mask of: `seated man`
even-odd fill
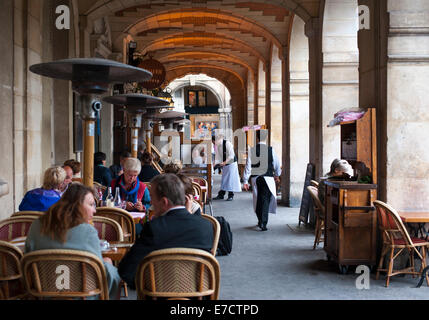
[[[152,163],[153,158],[151,154],[149,152],[145,151],[141,156],[142,167],[139,176],[139,180],[143,182],[150,182],[155,176],[159,175],[159,172],[155,169],[153,168]]]
[[[109,168],[113,179],[116,179],[123,174],[123,164],[126,159],[132,157],[131,153],[127,151],[123,151],[120,155],[120,164],[114,164]]]
[[[180,247],[201,249],[210,252],[213,242],[213,228],[210,222],[204,219],[200,216],[193,215],[188,212],[185,207],[186,200],[184,186],[180,179],[175,174],[164,174],[156,176],[152,181],[150,192],[151,199],[154,210],[154,219],[143,225],[143,230],[130,250],[120,262],[118,270],[121,277],[131,288],[135,288],[135,276],[139,265],[145,256],[155,250]]]
[[[111,185],[112,177],[111,172],[109,168],[105,167],[106,161],[106,154],[102,152],[96,152],[94,155],[94,181],[101,184],[102,185],[108,187]]]

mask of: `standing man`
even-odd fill
[[[246,166],[244,172],[244,189],[249,191],[249,186],[248,182],[250,176],[253,193],[253,206],[258,219],[258,227],[263,231],[267,231],[268,217],[269,213],[276,213],[276,208],[277,204],[276,197],[276,182],[278,182],[281,172],[279,160],[272,147],[267,146],[266,142],[267,132],[266,130],[258,130],[256,133],[256,146],[250,149],[249,155],[247,158]]]
[[[214,139],[216,146],[215,165],[219,165],[222,169],[222,173],[221,188],[217,196],[212,200],[219,200],[224,198],[226,191],[228,191],[228,196],[227,201],[232,201],[234,196],[234,192],[241,192],[241,186],[237,162],[237,158],[235,155],[232,143],[226,140],[222,134],[217,134],[216,136],[212,136],[212,139]]]

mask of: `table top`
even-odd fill
[[[429,212],[398,212],[398,213],[401,218],[403,222],[408,223],[424,223],[429,222]]]
[[[121,243],[110,243],[111,247],[111,249],[104,251],[102,251],[102,254],[103,258],[106,257],[110,258],[112,261],[120,261],[125,255],[128,251],[132,245],[133,244]]]

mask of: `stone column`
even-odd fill
[[[369,11],[369,16],[365,18],[365,11],[360,12],[360,22],[362,26],[369,25],[369,29],[365,29],[361,28],[358,33],[359,60],[359,107],[364,108],[372,107],[376,108],[377,126],[377,173],[378,191],[377,198],[383,201],[387,199],[386,187],[387,151],[386,153],[387,143],[387,41],[388,27],[387,0],[381,0],[377,1],[369,0],[359,0],[358,5],[367,7]]]
[[[266,90],[266,79],[265,72],[262,61],[259,62],[258,81],[258,107],[257,109],[258,115],[257,117],[259,126],[260,125],[262,125],[266,124],[265,114],[266,115],[265,109],[266,97],[265,98]]]
[[[310,111],[309,115],[310,121],[309,135],[310,147],[310,161],[315,167],[315,173],[316,177],[321,176],[323,173],[322,169],[323,159],[322,120],[322,43],[321,22],[320,18],[313,18],[305,23],[305,33],[308,38],[309,48],[309,63],[310,101]]]
[[[259,70],[256,70],[254,74],[254,125],[259,124],[258,110],[259,106]]]
[[[14,31],[13,27],[14,23],[14,1],[10,0],[6,0],[2,2],[2,9],[0,12],[0,26],[1,30],[0,35],[0,97],[2,106],[0,108],[0,142],[2,155],[0,158],[0,205],[2,209],[0,212],[0,220],[7,218],[14,212],[13,199],[13,193],[9,192],[13,189],[14,185],[14,97],[13,89],[14,85],[14,49]]]
[[[304,30],[305,22],[300,18],[295,15],[293,24],[290,45],[290,57],[288,62],[290,70],[290,119],[288,123],[283,119],[284,127],[290,125],[290,206],[295,207],[300,206],[306,172],[306,165],[309,161],[309,75],[308,71],[309,63],[309,57],[308,40],[305,35]]]
[[[334,118],[334,114],[343,109],[358,107],[359,101],[359,75],[358,71],[359,55],[357,44],[357,23],[358,19],[357,10],[357,0],[326,0],[323,27],[323,87],[322,102],[323,108],[322,121],[323,143],[323,173],[329,171],[332,160],[341,157],[340,126],[331,127],[327,128],[328,122]]]
[[[386,176],[386,201],[398,210],[415,211],[427,211],[429,207],[429,141],[427,134],[429,126],[428,99],[429,69],[429,2],[410,0],[395,1],[389,0],[386,7],[390,17],[390,23],[388,36],[387,91],[387,138],[386,151],[387,155]]]
[[[291,205],[291,145],[291,114],[290,109],[291,105],[290,96],[290,48],[284,45],[283,50],[283,55],[281,61],[281,104],[281,113],[282,117],[281,122],[282,123],[281,134],[282,150],[276,150],[276,152],[281,158],[282,167],[281,184],[281,200],[283,205],[287,206]]]

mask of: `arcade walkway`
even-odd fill
[[[229,221],[233,234],[233,249],[231,254],[227,256],[217,257],[221,268],[221,276],[220,299],[225,300],[302,300],[306,299],[315,300],[329,299],[334,300],[351,299],[355,300],[372,299],[388,300],[393,299],[429,299],[429,288],[425,285],[420,288],[415,288],[418,281],[410,276],[402,277],[393,277],[388,288],[383,287],[385,282],[383,276],[377,281],[371,273],[370,290],[358,290],[355,285],[358,274],[354,273],[353,267],[346,276],[339,274],[335,264],[328,263],[321,244],[314,252],[312,248],[314,237],[312,232],[304,229],[301,224],[301,230],[297,228],[299,208],[279,207],[277,215],[270,215],[267,232],[261,232],[256,226],[257,221],[252,209],[252,198],[250,193],[236,194],[234,201],[230,202],[220,200],[212,202],[215,215],[222,215]],[[215,196],[220,182],[220,176],[215,175]],[[130,298],[134,299],[136,293],[130,290]]]

